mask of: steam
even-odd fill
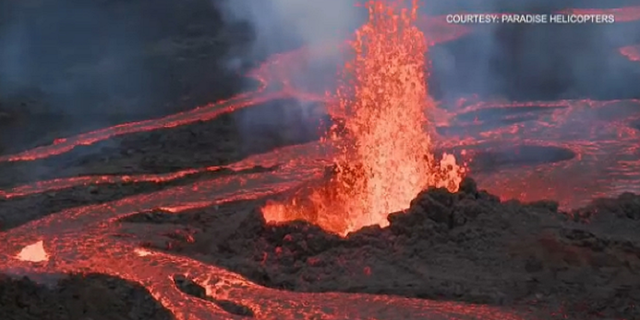
[[[327,86],[327,82],[334,81],[340,64],[344,61],[343,53],[337,48],[366,20],[366,13],[351,0],[302,1],[298,0],[214,0],[213,3],[222,11],[224,19],[229,23],[240,21],[248,22],[252,27],[254,34],[254,42],[249,52],[237,53],[229,59],[231,67],[244,64],[239,60],[256,62],[261,61],[276,53],[281,53],[305,47],[308,51],[300,70],[291,75],[289,80],[298,88],[308,89],[314,91]],[[302,111],[306,109],[305,102],[299,101]]]
[[[211,2],[222,12],[226,23],[246,22],[251,25],[254,35],[254,41],[250,50],[243,52],[236,52],[228,58],[228,65],[231,69],[254,62],[259,62],[276,53],[282,53],[301,48],[306,48],[307,54],[297,71],[289,75],[288,80],[297,88],[321,94],[333,86],[339,66],[344,62],[343,52],[337,49],[365,21],[366,12],[356,6],[354,1],[346,0],[307,1],[303,0],[215,0]],[[235,116],[245,140],[253,140],[255,136],[274,135],[292,142],[302,142],[315,139],[319,133],[317,129],[309,130],[302,128],[318,121],[318,115],[312,110],[318,105],[302,100],[294,101],[276,101],[279,107],[252,108]]]
[[[435,98],[447,100],[462,96],[478,95],[480,99],[502,98],[509,100],[546,100],[591,98],[601,100],[639,98],[640,94],[633,86],[640,78],[638,64],[629,61],[617,52],[620,47],[640,42],[640,30],[638,22],[617,22],[613,24],[520,24],[491,24],[474,26],[479,32],[452,42],[439,45],[431,49],[434,70],[432,77]],[[433,15],[460,12],[494,13],[499,12],[540,13],[548,14],[568,8],[612,8],[630,5],[621,1],[606,3],[594,1],[510,1],[492,0],[488,1],[459,1],[455,4],[432,1],[425,2],[425,10]]]
[[[303,46],[312,47],[342,40],[362,22],[362,10],[355,7],[355,2],[348,0],[307,1],[295,0],[271,0],[267,1],[253,0],[213,0],[214,5],[221,9],[227,22],[246,21],[252,25],[256,38],[251,54],[255,55],[268,54],[285,51]]]

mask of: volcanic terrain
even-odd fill
[[[574,84],[575,93],[551,97],[557,88],[539,89],[552,80],[514,73],[504,93],[448,98],[449,80],[464,92],[464,76],[444,76],[443,51],[459,52],[460,68],[466,67],[470,47],[489,32],[481,27],[446,24],[443,16],[391,10],[386,0],[369,2],[369,19],[349,44],[329,43],[320,49],[304,47],[266,56],[239,76],[216,63],[235,51],[247,49],[248,33],[244,25],[233,26],[234,37],[220,35],[221,22],[208,16],[217,14],[202,1],[156,1],[154,14],[174,18],[171,32],[153,23],[147,40],[152,50],[139,58],[169,81],[152,84],[163,94],[161,108],[141,112],[113,111],[107,121],[95,111],[52,118],[57,100],[36,88],[0,97],[0,319],[102,320],[111,319],[434,319],[640,319],[640,194],[640,106],[640,97],[632,80],[640,80],[639,38],[626,39],[591,55],[620,66],[621,86]],[[313,72],[313,59],[337,48],[356,51],[349,61],[331,65],[341,72],[334,96],[292,80]],[[556,8],[552,12],[614,13],[619,24],[608,28],[638,28],[640,8],[621,5],[613,9]],[[105,1],[116,16],[122,12],[146,12],[145,3]],[[48,11],[46,2],[30,1],[25,12]],[[523,30],[500,29],[497,36],[508,39]],[[520,68],[525,64],[506,59],[500,68]],[[506,41],[518,51],[517,41]],[[481,10],[468,3],[466,10]]]

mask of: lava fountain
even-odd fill
[[[408,7],[403,0],[391,2],[377,0],[366,2],[370,20],[356,32],[354,40],[349,43],[355,54],[355,58],[345,65],[335,99],[336,103],[328,106],[329,113],[336,118],[341,118],[343,125],[334,127],[325,138],[324,142],[338,147],[334,160],[335,164],[321,183],[306,186],[285,201],[268,203],[262,210],[266,221],[274,223],[296,220],[306,220],[319,226],[327,231],[343,235],[369,225],[388,226],[388,213],[405,209],[418,192],[428,187],[444,187],[452,191],[456,191],[464,173],[464,168],[456,164],[455,156],[444,154],[440,160],[435,156],[425,111],[433,107],[427,92],[427,44],[425,36],[415,25],[418,12],[418,1],[413,0]]]

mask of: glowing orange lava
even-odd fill
[[[329,106],[330,114],[344,116],[344,128],[335,129],[329,137],[335,141],[338,129],[344,132],[336,159],[335,169],[329,178],[329,182],[311,191],[306,200],[295,199],[289,203],[270,203],[263,210],[266,221],[279,222],[300,219],[315,223],[326,230],[343,235],[369,225],[386,226],[388,213],[405,209],[418,192],[429,186],[444,187],[455,192],[464,172],[463,168],[458,166],[454,157],[446,154],[438,162],[433,152],[431,137],[424,130],[427,123],[424,113],[429,103],[426,81],[426,62],[427,42],[423,32],[416,27],[418,3],[413,0],[410,8],[405,8],[402,0],[390,4],[386,1],[368,1],[369,22],[357,31],[355,39],[351,44],[356,58],[346,65],[344,80],[337,92],[337,104]]]
[[[96,272],[120,278],[142,285],[178,320],[248,319],[244,316],[232,314],[212,302],[182,293],[172,280],[175,274],[188,275],[196,283],[207,289],[207,295],[214,299],[230,301],[247,306],[255,312],[255,319],[440,319],[444,320],[481,319],[519,320],[567,318],[562,313],[547,314],[541,317],[500,307],[357,293],[306,293],[262,287],[227,269],[195,260],[184,255],[140,248],[140,238],[113,237],[121,232],[121,218],[160,209],[176,215],[188,209],[234,201],[262,198],[296,188],[306,181],[321,177],[325,166],[337,162],[328,145],[342,142],[333,140],[319,148],[316,142],[286,147],[250,157],[229,165],[225,168],[239,171],[256,166],[277,167],[270,171],[244,172],[197,181],[191,184],[131,196],[105,203],[73,207],[0,232],[0,273],[36,276],[75,272]],[[508,167],[482,175],[473,174],[479,186],[506,199],[515,198],[525,201],[555,199],[566,205],[581,206],[593,196],[613,196],[626,191],[639,193],[640,167],[638,139],[640,135],[640,100],[597,100],[577,100],[512,102],[482,101],[463,103],[447,112],[443,126],[469,128],[469,134],[449,135],[446,140],[437,140],[439,150],[463,145],[473,157],[473,149],[484,150],[490,145],[561,147],[571,150],[576,155],[571,160]],[[272,56],[249,75],[263,84],[257,90],[185,112],[161,118],[123,124],[57,140],[53,143],[18,153],[0,156],[0,165],[15,165],[3,162],[18,162],[49,158],[69,152],[79,146],[86,146],[118,136],[179,126],[213,119],[221,115],[276,99],[293,97],[306,101],[327,101],[324,97],[304,91],[289,79],[304,69],[305,49]],[[62,171],[59,175],[68,177],[32,183],[0,191],[0,201],[84,185],[172,181],[192,174],[223,169],[217,166],[162,174],[147,174],[116,176],[70,176]],[[442,17],[423,17],[422,26],[428,29],[429,43],[451,41],[475,31],[474,26],[445,24]],[[497,128],[478,129],[475,115],[482,111],[509,111],[535,121],[511,122]],[[571,9],[566,12],[616,14],[616,22],[640,20],[639,7],[615,9]],[[363,190],[342,184],[333,171],[333,188],[310,188],[317,196],[334,194],[339,190]],[[632,61],[640,61],[639,45],[622,48],[619,52]],[[404,33],[387,32],[378,40],[397,41]],[[364,173],[361,162],[341,169]],[[284,218],[292,218],[291,205],[281,205]],[[382,14],[375,23],[392,19],[383,12],[376,12]],[[371,23],[366,27],[384,31],[381,25]],[[414,108],[404,106],[395,111],[414,112]],[[395,130],[387,139],[401,137]],[[338,215],[327,215],[341,221],[346,219]],[[339,202],[323,202],[340,208]],[[398,27],[407,26],[406,21],[399,21]],[[406,56],[414,57],[414,51],[407,51]],[[404,42],[404,49],[415,49]],[[365,88],[359,81],[354,88]],[[359,154],[352,153],[352,164]],[[342,177],[361,177],[343,173]],[[399,85],[380,88],[404,88]],[[361,30],[361,35],[374,35]],[[295,199],[315,199],[309,196]]]

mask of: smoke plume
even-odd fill
[[[220,9],[227,23],[247,22],[253,29],[254,41],[250,49],[244,52],[233,52],[228,59],[228,64],[231,69],[244,65],[261,61],[276,53],[282,53],[301,48],[306,48],[308,52],[303,62],[298,61],[300,69],[290,74],[289,80],[297,88],[321,94],[326,90],[332,89],[339,67],[344,61],[343,51],[338,50],[340,45],[366,20],[366,12],[350,0],[305,1],[295,0],[272,0],[268,1],[244,0],[213,0],[214,5]],[[318,131],[304,129],[310,122],[317,123],[312,110],[316,105],[302,100],[275,102],[282,107],[254,108],[240,114],[236,118],[241,127],[241,131],[247,139],[270,132],[277,135],[286,135],[285,139],[301,142],[317,137]]]

